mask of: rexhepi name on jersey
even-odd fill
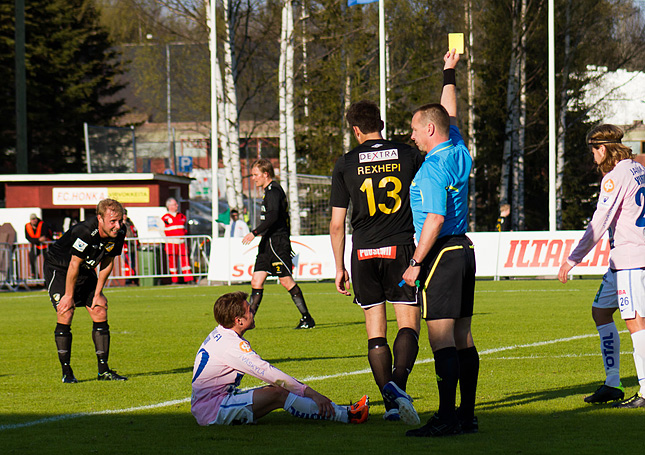
[[[358,175],[393,172],[400,171],[401,167],[400,163],[393,163],[369,165],[370,163],[393,160],[397,160],[399,156],[397,149],[389,149],[385,150],[373,151],[359,153],[359,163],[368,165],[356,167]]]

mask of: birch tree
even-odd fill
[[[515,230],[524,230],[525,226],[524,193],[524,161],[526,130],[526,117],[527,113],[526,102],[526,60],[527,56],[526,43],[527,33],[526,0],[520,0],[519,24],[520,34],[518,54],[519,63],[516,67],[516,78],[519,90],[519,96],[514,114],[514,124],[513,143],[514,147],[513,160],[513,184],[512,225]]]
[[[294,42],[295,38],[294,31],[293,5],[291,0],[284,0],[282,14],[281,47],[279,68],[280,146],[280,163],[281,177],[288,191],[290,210],[291,232],[295,235],[300,235],[300,207],[298,197],[295,137],[294,102]]]
[[[499,188],[499,205],[501,210],[501,206],[509,203],[510,187],[510,176],[512,167],[513,147],[514,119],[516,118],[518,86],[519,82],[517,78],[518,74],[519,26],[517,14],[517,0],[513,0],[511,8],[512,20],[512,48],[508,73],[506,99],[506,109],[505,134],[503,146],[500,183]]]
[[[224,59],[222,85],[224,112],[226,139],[222,144],[222,153],[225,166],[227,170],[226,175],[227,199],[229,206],[239,209],[243,208],[242,181],[239,148],[239,128],[237,106],[237,98],[234,74],[234,44],[235,37],[234,32],[235,28],[231,12],[231,6],[229,0],[223,0],[224,31],[223,50]]]
[[[567,0],[565,7],[564,48],[564,63],[562,69],[560,99],[557,122],[556,163],[556,180],[555,184],[556,194],[556,229],[562,229],[562,215],[563,185],[565,158],[566,135],[565,131],[567,107],[569,101],[568,88],[569,74],[571,63],[571,50],[570,46],[571,40],[570,28],[571,24],[571,0]]]
[[[475,81],[473,65],[474,59],[473,53],[474,45],[473,20],[472,7],[472,0],[467,0],[464,2],[465,14],[465,21],[468,33],[467,64],[467,69],[468,85],[467,89],[468,103],[468,146],[473,162],[469,178],[469,231],[474,232],[477,226],[476,219],[477,200],[476,187],[476,161],[477,153],[475,137]]]

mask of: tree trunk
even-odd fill
[[[469,178],[469,230],[472,232],[476,231],[476,200],[476,157],[477,153],[476,149],[475,132],[475,95],[474,72],[473,65],[474,61],[473,50],[473,41],[472,0],[465,1],[465,13],[466,23],[468,30],[468,46],[467,50],[468,54],[467,64],[468,82],[468,146],[473,162]]]
[[[566,119],[567,107],[569,98],[567,94],[569,74],[571,61],[573,57],[570,44],[571,38],[570,32],[571,20],[571,0],[566,1],[565,14],[564,61],[561,78],[560,100],[557,127],[556,158],[556,229],[562,229],[562,208],[564,169],[565,163],[566,127]]]
[[[288,31],[287,36],[286,75],[286,124],[287,154],[289,174],[289,184],[288,189],[290,208],[291,232],[294,235],[300,235],[300,209],[298,193],[298,185],[295,138],[295,130],[294,85],[294,44],[295,40],[294,31],[293,3],[289,0],[286,3],[288,7],[288,14],[287,21]]]
[[[514,0],[512,10],[512,49],[509,67],[507,86],[506,108],[507,116],[505,128],[505,137],[503,149],[499,190],[499,201],[500,207],[505,204],[509,204],[509,196],[512,194],[510,190],[510,176],[511,174],[513,149],[512,142],[514,131],[514,119],[515,107],[517,104],[517,75],[518,57],[517,53],[519,41],[518,35],[519,35],[517,22],[516,5]]]
[[[291,0],[284,0],[282,14],[281,49],[279,74],[280,92],[280,161],[281,175],[285,190],[288,194],[290,210],[291,234],[300,235],[300,210],[297,185],[297,172],[295,138],[294,101],[294,30],[293,5]]]
[[[517,126],[516,130],[517,142],[514,157],[514,166],[513,205],[513,225],[515,230],[524,230],[525,226],[524,201],[524,164],[525,142],[526,114],[526,34],[527,30],[526,23],[526,0],[521,0],[519,23],[520,29],[520,44],[518,52],[519,62],[518,70],[519,98],[519,102],[517,105]]]
[[[223,0],[223,5],[225,25],[225,37],[223,42],[224,52],[224,75],[223,79],[226,127],[227,131],[227,145],[229,160],[228,165],[225,161],[225,166],[230,167],[231,180],[228,179],[229,172],[227,172],[227,197],[229,206],[234,207],[239,209],[243,208],[242,185],[242,181],[239,150],[239,128],[237,106],[237,99],[234,74],[234,53],[231,44],[234,39],[234,25],[231,20],[229,5],[229,0]]]

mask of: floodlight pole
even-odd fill
[[[383,126],[382,134],[383,138],[387,138],[387,116],[386,83],[387,85],[386,76],[386,60],[385,26],[384,1],[380,0],[379,3],[379,59],[380,65],[379,69],[380,79],[380,110]]]
[[[171,169],[177,174],[176,161],[172,129],[171,112],[171,71],[170,48],[170,43],[165,44],[166,58],[166,84],[167,106],[167,118],[168,142],[169,154],[172,160]]]
[[[208,20],[210,28],[209,36],[210,50],[211,91],[211,186],[212,212],[212,239],[218,238],[219,234],[219,230],[217,220],[219,215],[218,208],[219,197],[218,186],[218,177],[217,179],[219,157],[218,150],[218,133],[217,100],[216,71],[220,71],[217,64],[216,6],[216,0],[210,0],[208,7]]]
[[[16,122],[16,156],[17,158],[16,167],[18,174],[28,174],[27,126],[26,79],[25,46],[25,0],[15,0],[15,88],[16,98],[15,102]]]
[[[554,36],[555,32],[554,11],[554,0],[548,0],[548,91],[549,131],[548,135],[549,139],[549,231],[555,231],[557,227],[556,222],[556,133],[555,84],[555,45]]]

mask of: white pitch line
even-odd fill
[[[29,427],[41,424],[65,420],[82,417],[111,414],[116,414],[140,411],[170,406],[189,402],[190,398],[181,399],[163,402],[155,404],[119,409],[107,410],[84,413],[66,414],[45,418],[23,423],[0,425],[0,431]],[[516,349],[535,347],[576,340],[594,337],[598,337],[597,333],[537,342],[490,349],[479,352],[480,355],[484,355]],[[353,371],[321,376],[314,376],[303,378],[301,382],[311,382],[362,374],[367,374],[372,371],[369,369]],[[418,360],[414,364],[424,364],[434,362],[434,359],[429,358]],[[520,359],[532,358],[530,357],[521,357]]]

